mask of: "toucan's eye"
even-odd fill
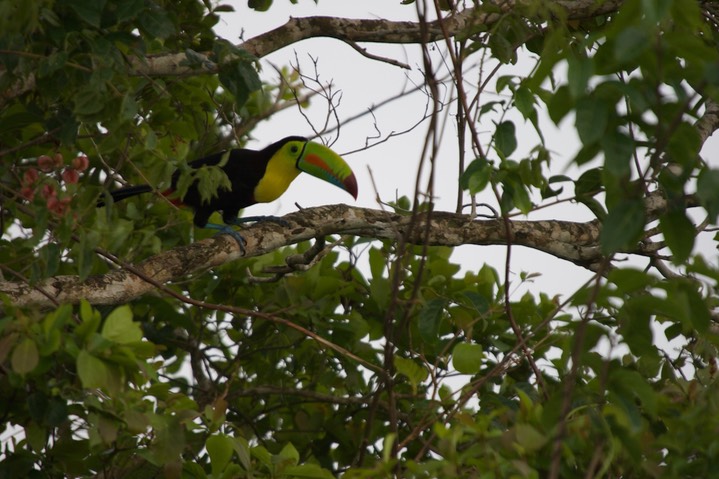
[[[290,150],[290,152],[294,154],[299,152],[299,146],[297,145],[291,145]]]

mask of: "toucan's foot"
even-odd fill
[[[232,222],[232,224],[239,225],[250,222],[264,222],[266,221],[275,223],[285,227],[289,226],[289,223],[283,219],[275,216],[250,216],[248,217],[243,217],[235,218]]]
[[[205,225],[205,229],[206,228],[218,230],[217,235],[226,234],[232,236],[236,241],[238,245],[243,256],[245,255],[246,251],[246,241],[242,235],[239,232],[228,225],[221,225],[209,223]]]
[[[238,245],[243,256],[246,254],[246,241],[242,235],[236,230],[228,226],[222,231],[218,232],[218,234],[227,234],[233,237],[236,241]]]

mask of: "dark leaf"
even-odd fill
[[[697,196],[702,204],[706,209],[712,222],[716,223],[719,212],[719,170],[706,168],[700,173],[697,180]]]
[[[646,214],[643,201],[640,199],[627,199],[622,201],[614,208],[609,213],[603,223],[600,239],[602,254],[609,255],[619,251],[633,249],[643,234]]]
[[[166,39],[175,33],[175,28],[166,11],[156,4],[155,3],[151,3],[146,10],[145,9],[139,17],[140,26],[151,36],[162,39]]]
[[[514,123],[510,121],[504,121],[497,125],[494,139],[495,147],[503,158],[508,158],[515,150],[517,146],[516,131]]]
[[[248,7],[254,9],[254,10],[263,12],[268,10],[272,4],[272,0],[248,0]]]
[[[491,177],[492,169],[489,163],[484,159],[478,158],[471,162],[460,178],[460,184],[463,189],[469,190],[470,194],[474,195],[484,190],[488,183]]]
[[[252,92],[261,89],[262,83],[256,70],[250,63],[243,61],[234,61],[222,66],[219,73],[219,79],[223,86],[235,97],[235,101],[238,107],[244,105]]]
[[[635,148],[634,141],[626,135],[618,131],[612,131],[603,136],[600,143],[604,152],[605,160],[604,166],[609,172],[618,177],[629,175],[631,168],[631,159]]]
[[[632,61],[644,52],[650,45],[650,38],[649,34],[645,29],[641,29],[637,27],[629,27],[619,33],[614,46],[614,54],[615,58],[618,62],[623,64]]]
[[[435,298],[426,302],[420,312],[418,320],[418,327],[421,338],[425,343],[434,344],[439,340],[439,333],[442,315],[445,306],[445,302],[443,299]]]
[[[95,0],[91,1],[79,0],[64,0],[66,4],[70,6],[82,20],[94,27],[98,29],[101,25],[102,14],[106,1],[107,0]]]
[[[599,141],[604,136],[609,117],[608,105],[602,99],[591,96],[580,99],[577,103],[576,118],[575,123],[580,139],[585,146]]]
[[[688,258],[693,248],[696,234],[694,226],[688,218],[683,210],[672,210],[660,216],[659,221],[661,230],[667,245],[672,250],[672,261],[677,264],[685,262]]]

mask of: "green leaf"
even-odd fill
[[[678,124],[672,133],[667,146],[667,150],[670,160],[683,166],[685,170],[689,171],[693,169],[697,163],[699,151],[701,150],[702,142],[697,129],[686,121]]]
[[[75,329],[75,333],[82,341],[87,341],[92,333],[96,332],[101,322],[101,315],[97,310],[93,309],[89,302],[83,299],[80,304],[80,317],[82,321]]]
[[[50,427],[58,427],[67,420],[69,412],[68,406],[64,399],[57,397],[53,397],[49,402],[44,415],[44,424]]]
[[[515,431],[517,442],[524,450],[531,453],[532,452],[541,449],[548,440],[548,438],[532,426],[524,423],[520,423],[515,426]]]
[[[282,449],[279,454],[279,456],[283,461],[287,461],[288,465],[295,465],[299,462],[300,458],[299,453],[295,447],[292,443],[287,443]]]
[[[625,199],[609,212],[602,226],[602,230],[599,237],[603,255],[609,255],[622,250],[630,250],[634,248],[643,235],[645,222],[645,210],[643,201],[640,199]]]
[[[516,129],[514,123],[510,121],[504,121],[497,125],[494,140],[495,148],[503,158],[507,158],[515,151],[517,146],[516,133]]]
[[[605,221],[607,213],[603,205],[599,201],[592,197],[580,196],[576,198],[578,202],[583,204],[601,221]]]
[[[460,184],[463,189],[468,190],[471,195],[476,195],[485,189],[490,180],[492,172],[492,167],[485,159],[477,158],[469,164],[465,171],[462,174],[460,178]]]
[[[247,440],[241,437],[232,437],[233,447],[238,456],[241,465],[246,471],[250,471],[252,466],[250,449]]]
[[[528,192],[525,186],[521,181],[510,178],[503,180],[504,189],[502,199],[502,207],[503,211],[507,212],[511,211],[512,207],[517,207],[522,213],[527,214],[531,211],[533,206]]]
[[[123,305],[113,310],[106,319],[102,329],[101,335],[108,340],[121,344],[126,344],[140,341],[143,336],[139,323],[132,321],[133,314],[129,305]]]
[[[534,97],[530,89],[525,86],[519,86],[515,92],[514,97],[514,102],[517,108],[526,120],[533,116],[536,112],[534,105]]]
[[[372,278],[383,278],[384,274],[387,270],[387,260],[381,249],[377,248],[371,248],[369,252],[369,263],[371,275]]]
[[[30,423],[24,427],[28,443],[33,451],[40,453],[45,447],[47,443],[48,437],[48,430],[36,423]]]
[[[74,97],[73,102],[74,106],[73,111],[78,115],[93,115],[103,110],[107,96],[104,92],[94,88],[88,88],[79,91]]]
[[[691,322],[694,328],[701,334],[707,333],[712,322],[712,316],[706,301],[702,297],[693,284],[686,283],[683,288],[686,294],[688,302]]]
[[[100,359],[94,356],[85,350],[81,350],[76,360],[77,372],[82,384],[84,388],[98,388],[107,387],[110,382],[109,377],[110,372],[106,364]]]
[[[490,300],[483,295],[475,291],[467,291],[462,294],[472,303],[472,305],[479,314],[485,314],[489,311],[490,305]]]
[[[575,123],[580,139],[584,145],[587,145],[598,142],[604,135],[607,127],[609,116],[608,106],[604,100],[591,96],[583,98],[577,102],[576,117]]]
[[[417,394],[417,387],[422,381],[426,380],[429,374],[425,367],[421,366],[411,359],[395,356],[394,358],[394,362],[397,372],[403,375],[409,379],[414,394]]]
[[[115,13],[118,23],[134,19],[141,13],[144,8],[145,0],[124,0],[117,3]],[[84,0],[78,0],[84,2]]]
[[[656,283],[656,279],[651,275],[644,271],[633,268],[624,267],[622,268],[615,268],[610,271],[607,276],[607,280],[615,285],[619,294],[624,295],[642,290]]]
[[[502,63],[509,63],[515,61],[516,57],[516,51],[514,46],[507,37],[508,35],[501,32],[497,32],[494,34],[489,36],[488,44],[494,57]]]
[[[250,453],[254,457],[267,467],[271,467],[273,463],[272,460],[272,456],[268,450],[262,446],[256,446],[251,448]]]
[[[267,11],[272,5],[272,0],[248,0],[248,7],[261,12]]]
[[[645,411],[652,416],[656,415],[658,401],[657,394],[647,382],[645,378],[636,371],[624,369],[615,369],[609,373],[609,383],[616,393],[622,396],[628,396],[632,399],[626,402],[628,403],[635,398],[639,399]]]
[[[623,304],[618,313],[620,320],[620,324],[618,331],[621,335],[633,354],[637,356],[656,354],[656,349],[653,343],[653,336],[650,324],[651,316],[655,313],[656,301],[651,296],[645,295],[641,295],[630,298]]]
[[[138,110],[138,106],[133,95],[129,94],[124,95],[121,103],[120,110],[119,114],[122,119],[129,120],[134,118],[137,114]]]
[[[96,28],[100,28],[101,24],[102,14],[106,1],[107,0],[94,0],[90,1],[84,0],[64,0],[64,2],[71,7],[82,20]]]
[[[577,98],[581,98],[586,93],[590,78],[591,78],[594,73],[594,64],[592,59],[585,56],[571,55],[567,57],[568,74],[568,84],[572,97]]]
[[[697,179],[697,196],[699,200],[706,209],[712,223],[716,223],[719,215],[719,170],[706,168],[701,171]]]
[[[557,126],[561,121],[570,111],[574,106],[574,102],[568,86],[562,86],[555,91],[549,98],[547,105],[550,118]]]
[[[316,464],[302,464],[300,465],[292,466],[285,468],[282,472],[284,476],[312,479],[335,479],[335,477],[332,473]]]
[[[419,313],[418,324],[418,328],[422,341],[426,343],[433,344],[439,340],[439,333],[442,315],[445,305],[445,300],[438,298],[434,298],[426,301]]]
[[[634,142],[631,138],[617,130],[609,132],[603,136],[600,143],[604,152],[606,170],[618,177],[628,176],[631,171],[631,161],[635,148]]]
[[[11,358],[11,364],[13,371],[22,375],[26,374],[34,370],[37,366],[39,362],[39,353],[36,343],[30,338],[26,338],[17,344],[13,351]]]
[[[151,2],[138,18],[141,28],[151,36],[161,39],[166,39],[175,33],[175,27],[165,10],[153,2]]]
[[[594,196],[603,190],[602,176],[602,172],[601,168],[593,168],[583,173],[575,182],[575,195],[580,196]]]
[[[154,460],[162,464],[177,461],[184,448],[185,442],[185,428],[179,415],[167,416],[154,415],[152,419],[152,424],[155,434],[150,450],[153,456]]]
[[[212,468],[212,474],[217,477],[225,470],[231,459],[234,451],[234,443],[232,439],[222,434],[210,436],[206,441],[205,446],[209,455]]]
[[[218,77],[221,83],[235,98],[236,106],[241,107],[246,103],[251,93],[260,89],[262,84],[257,71],[249,61],[237,60],[222,65],[219,72]]]
[[[659,221],[660,228],[664,236],[665,242],[672,252],[672,261],[676,264],[684,263],[689,257],[694,246],[695,238],[695,230],[694,226],[683,210],[672,210],[660,216]]]
[[[452,363],[454,368],[459,372],[463,374],[474,374],[478,373],[481,367],[483,356],[482,346],[478,344],[464,343],[459,343],[454,348],[452,354]]]
[[[620,32],[616,39],[614,46],[614,55],[616,60],[621,63],[628,63],[640,56],[650,45],[651,38],[646,30],[631,26]]]

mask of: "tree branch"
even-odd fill
[[[342,41],[356,48],[356,42],[405,44],[444,39],[442,27],[451,38],[471,27],[492,26],[506,14],[524,3],[520,0],[501,0],[496,3],[501,12],[485,13],[479,8],[470,8],[438,21],[427,23],[424,32],[420,27],[420,23],[408,21],[392,21],[380,19],[354,19],[320,16],[293,18],[280,27],[247,40],[237,46],[260,59],[284,47],[309,38],[328,37]],[[185,52],[142,57],[129,57],[129,74],[136,76],[186,76],[202,74],[217,74],[222,66],[211,60],[208,53],[200,54],[205,59],[198,62],[197,56],[190,63]],[[552,8],[564,10],[568,19],[577,20],[615,12],[625,0],[607,0],[599,4],[594,0],[554,0]],[[0,107],[10,100],[35,88],[35,79],[32,74],[11,83],[12,87],[0,93]],[[7,72],[0,67],[0,83]]]
[[[414,244],[427,244],[431,246],[486,245],[506,245],[506,227],[502,219],[474,220],[469,216],[446,212],[433,212],[427,231],[417,225],[426,225],[426,215],[420,215],[412,228],[412,216],[344,205],[331,205],[306,209],[282,217],[290,226],[281,226],[271,222],[260,223],[244,228],[242,233],[247,242],[245,257],[255,257],[298,242],[339,234],[357,235],[376,239],[397,241],[401,239]],[[5,295],[17,307],[35,306],[47,308],[54,306],[53,300],[62,303],[77,303],[83,298],[96,305],[122,304],[155,290],[157,285],[179,280],[243,257],[234,239],[226,234],[165,251],[127,269],[123,268],[82,280],[77,276],[56,276],[31,285],[22,282],[0,281],[0,293]],[[592,270],[604,260],[599,243],[600,223],[596,220],[584,223],[555,220],[538,221],[510,221],[511,244],[532,248]],[[666,207],[666,201],[657,193],[648,197],[647,208],[649,214],[656,214]],[[652,254],[651,244],[640,243],[631,253]]]

